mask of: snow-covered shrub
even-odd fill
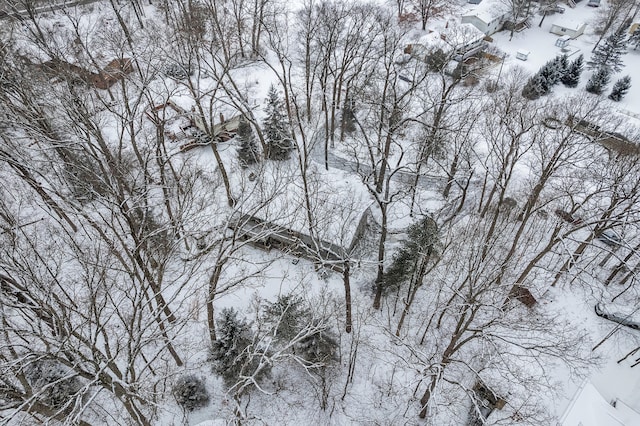
[[[210,398],[204,383],[203,380],[193,375],[188,375],[177,378],[172,390],[173,395],[179,405],[188,411],[192,411],[205,406],[209,403]]]
[[[63,364],[54,359],[41,359],[31,363],[25,367],[25,375],[30,385],[37,394],[37,399],[44,404],[55,409],[59,409],[63,407],[75,398],[82,388],[82,384],[74,372]]]

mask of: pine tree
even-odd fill
[[[609,100],[610,99],[617,102],[621,100],[625,96],[629,90],[631,86],[631,78],[628,76],[626,76],[616,81],[609,96]]]
[[[591,93],[598,94],[598,95],[602,93],[609,82],[611,77],[611,73],[610,69],[606,67],[602,67],[597,70],[591,77],[587,83],[586,90]]]
[[[293,294],[279,295],[275,302],[267,305],[264,312],[264,318],[266,323],[270,323],[275,325],[275,340],[279,342],[286,343],[292,340],[311,320],[311,311],[302,298]]]
[[[551,87],[559,83],[566,69],[566,61],[563,65],[561,58],[563,58],[559,56],[554,59],[548,62],[540,69],[539,73],[542,78],[546,81],[546,85],[548,89],[547,92],[550,91]]]
[[[260,159],[260,155],[253,131],[249,122],[242,116],[238,125],[237,136],[240,142],[240,146],[237,152],[240,163],[244,167],[257,163]]]
[[[570,63],[567,69],[562,78],[562,82],[565,86],[573,88],[577,86],[579,82],[581,74],[583,70],[583,64],[584,58],[582,54]]]
[[[221,376],[227,386],[232,387],[241,375],[250,375],[257,370],[259,362],[259,357],[248,349],[253,341],[253,334],[247,322],[243,319],[239,319],[236,311],[232,308],[225,308],[222,312],[221,318],[216,321],[218,332],[217,340],[213,342],[210,351],[210,358],[213,363],[213,371]],[[258,374],[256,378],[258,379],[269,373],[269,368],[263,368]]]
[[[263,123],[264,130],[266,137],[266,141],[268,149],[268,158],[274,160],[287,160],[290,156],[290,152],[293,148],[293,142],[289,132],[289,124],[286,116],[283,111],[282,103],[274,86],[272,85],[269,90],[268,94],[266,111],[267,115]]]
[[[556,56],[555,61],[561,74],[560,79],[561,81],[562,76],[566,73],[569,67],[568,55],[564,54],[562,55]]]
[[[392,263],[385,273],[384,279],[387,292],[395,289],[404,281],[408,280],[417,270],[421,261],[435,254],[437,244],[439,243],[438,228],[437,223],[429,216],[425,216],[422,220],[410,226],[407,232],[407,238],[403,243],[402,247],[394,255]]]
[[[592,53],[590,61],[586,62],[589,69],[603,68],[603,67],[608,69],[610,74],[613,72],[619,72],[624,66],[621,58],[626,52],[626,37],[622,26],[619,30],[612,34]]]
[[[187,375],[177,379],[173,387],[172,392],[178,404],[184,407],[184,410],[191,411],[208,405],[210,398],[203,380],[193,375]]]
[[[524,87],[522,91],[522,96],[530,100],[534,100],[539,98],[539,97],[548,93],[550,89],[546,80],[540,73],[537,73],[529,79],[527,83]]]
[[[300,341],[296,346],[296,354],[309,363],[309,365],[316,368],[325,366],[331,362],[337,360],[337,356],[338,342],[333,332],[328,329],[322,329],[317,332],[303,338]]]
[[[356,118],[355,113],[356,109],[356,105],[355,101],[351,98],[346,98],[344,104],[342,115],[342,125],[345,133],[353,133],[356,129]]]

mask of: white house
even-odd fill
[[[409,45],[409,52],[413,56],[421,60],[426,60],[428,56],[439,50],[456,61],[460,62],[485,48],[486,44],[484,40],[485,35],[473,25],[469,24],[456,24],[452,22],[448,22],[446,27],[436,31],[432,31],[421,37],[416,43]]]
[[[633,426],[640,425],[640,414],[631,407],[619,399],[614,399],[610,401],[606,400],[591,382],[585,381],[581,387],[577,392],[562,417],[559,426]]]
[[[504,24],[509,18],[511,14],[508,4],[499,0],[483,0],[477,7],[462,15],[462,23],[468,23],[473,25],[487,36],[495,33],[501,30]]]
[[[556,22],[552,24],[550,31],[552,33],[560,36],[564,36],[566,35],[573,39],[574,39],[583,34],[586,27],[586,23],[577,21],[562,20]]]

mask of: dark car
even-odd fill
[[[599,241],[611,247],[616,247],[622,245],[622,239],[615,231],[611,230],[604,231],[597,237]]]

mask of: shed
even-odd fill
[[[525,61],[527,60],[530,53],[530,51],[522,49],[519,49],[516,53],[516,58],[520,60]]]
[[[571,37],[567,35],[565,35],[563,36],[558,38],[555,43],[555,46],[562,48],[563,48],[567,47],[571,39]]]
[[[550,32],[557,35],[562,36],[568,36],[572,39],[576,38],[584,33],[586,27],[586,23],[582,22],[561,20],[556,22],[551,25]]]

